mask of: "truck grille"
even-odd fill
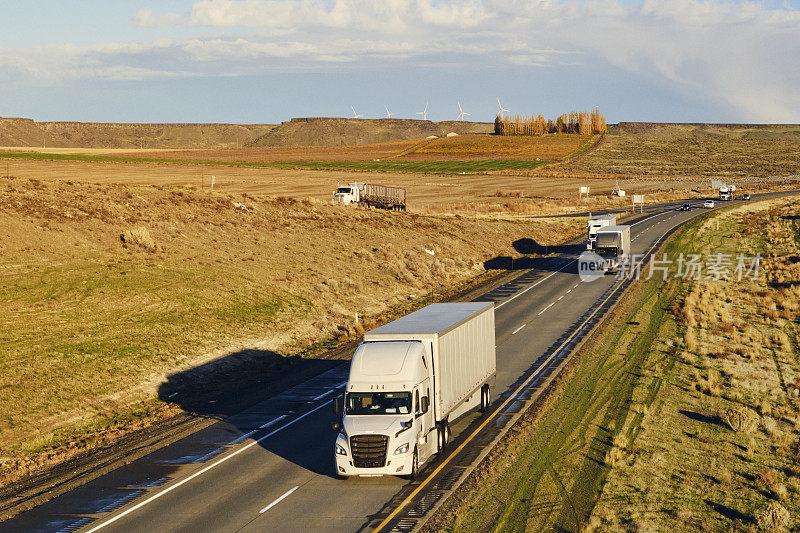
[[[353,463],[355,467],[366,468],[377,468],[385,466],[387,452],[388,436],[384,435],[357,435],[350,438],[350,445],[353,457]]]

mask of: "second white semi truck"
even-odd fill
[[[719,201],[730,201],[735,199],[736,189],[735,185],[722,185],[719,189]]]
[[[626,225],[614,225],[599,229],[596,235],[595,251],[604,261],[604,269],[608,271],[617,271],[620,266],[630,259],[631,251],[630,226]]]
[[[602,215],[600,216],[596,216],[590,217],[587,223],[587,250],[593,250],[595,245],[597,231],[601,228],[609,226],[614,226],[616,223],[616,215]]]
[[[335,403],[342,422],[334,422],[334,428],[339,430],[334,451],[337,475],[344,476],[406,475],[414,478],[423,464],[446,447],[450,439],[450,423],[473,408],[488,409],[496,375],[494,302],[435,303],[366,333],[353,357],[342,406],[340,397]]]

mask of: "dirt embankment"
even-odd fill
[[[178,124],[59,122],[38,122],[24,118],[0,118],[0,146],[27,147],[130,148],[196,148],[241,147],[276,126],[268,124]]]
[[[414,139],[420,139],[433,135],[440,137],[452,132],[460,134],[469,133],[493,133],[493,124],[487,123],[452,121],[438,122],[410,119],[358,119],[336,118],[296,118],[284,123],[254,140],[249,146],[260,147],[329,146],[346,146]]]
[[[518,255],[513,243],[524,238],[551,245],[583,230],[575,222],[510,222],[438,217],[340,207],[324,203],[154,187],[116,186],[14,179],[0,179],[0,325],[0,340],[4,346],[0,367],[0,472],[7,476],[21,475],[28,465],[60,455],[52,451],[93,442],[85,436],[121,426],[163,408],[157,393],[169,377],[216,360],[223,364],[275,364],[315,341],[356,334],[388,309],[416,301],[432,291],[463,282],[485,271],[484,262],[498,256]]]
[[[45,147],[167,149],[176,148],[200,149],[205,148],[280,147],[332,146],[365,144],[418,139],[432,135],[443,136],[449,133],[492,133],[493,125],[489,123],[452,121],[438,122],[403,119],[296,118],[278,125],[271,124],[163,123],[36,122],[30,119],[0,117],[0,146],[23,147]]]

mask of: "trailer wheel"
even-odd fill
[[[488,412],[491,401],[490,393],[490,389],[488,385],[483,385],[481,392],[481,406],[480,408],[483,413]]]

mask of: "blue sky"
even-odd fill
[[[384,104],[398,117],[416,118],[428,102],[430,120],[455,119],[459,101],[472,120],[492,120],[499,98],[512,113],[555,115],[565,111],[599,107],[611,121],[754,122],[800,122],[800,0],[749,2],[689,0],[385,0],[379,3],[362,0],[109,0],[8,2],[0,26],[0,116],[21,116],[42,120],[153,122],[277,122],[299,116],[347,116],[352,106],[367,119],[385,116]]]

